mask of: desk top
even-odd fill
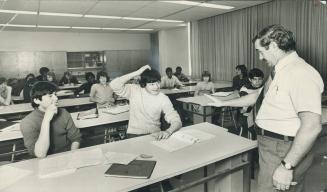
[[[160,89],[161,92],[167,95],[174,94],[186,93],[190,92],[194,92],[195,91],[195,87],[197,86],[184,86],[186,87],[182,87],[179,89],[176,88],[172,89]]]
[[[204,96],[197,96],[191,97],[179,98],[176,100],[186,103],[190,103],[197,104],[203,106],[207,106],[208,104],[214,102],[207,97],[203,95]],[[235,91],[233,94],[226,96],[223,97],[213,96],[221,100],[228,100],[233,99],[239,97],[237,93]]]
[[[34,159],[11,164],[12,166],[33,171],[33,174],[26,177],[6,189],[7,192],[35,191],[50,192],[67,191],[67,189],[72,192],[84,192],[95,191],[100,192],[104,191],[117,192],[122,192],[129,191],[149,185],[202,167],[231,157],[253,149],[257,146],[257,142],[246,139],[229,133],[217,126],[207,123],[203,123],[183,128],[186,129],[198,129],[216,135],[213,139],[198,143],[174,152],[168,152],[150,143],[154,138],[150,135],[110,143],[81,149],[78,150],[86,150],[94,148],[101,148],[104,153],[109,152],[117,152],[152,155],[151,161],[156,159],[157,163],[150,179],[140,179],[109,177],[105,177],[104,172],[108,169],[109,165],[100,165],[81,168],[72,174],[49,179],[39,179],[37,175],[39,160]]]
[[[72,118],[77,128],[81,129],[86,128],[103,125],[105,125],[117,123],[127,121],[129,120],[129,112],[126,112],[114,115],[112,114],[104,113],[100,108],[99,113],[99,117],[97,118],[78,120],[77,121],[77,116],[79,112],[71,113]],[[19,127],[19,123],[17,123],[16,128],[14,131],[0,132],[0,142],[12,140],[24,138],[23,137]]]
[[[21,104],[15,104],[7,106],[0,106],[0,115],[5,115],[18,113],[22,113],[29,112],[33,110],[33,108],[31,105],[31,103],[23,103]],[[81,97],[79,98],[60,99],[59,98],[58,105],[60,107],[68,107],[77,106],[86,105],[94,103],[89,100],[89,97]]]
[[[67,90],[68,89],[72,90],[77,88],[81,86],[83,84],[65,84],[67,85],[59,86],[60,91],[61,90],[65,90],[66,89]]]

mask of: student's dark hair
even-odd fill
[[[171,67],[167,67],[166,69],[166,73],[171,72],[172,72],[172,68]]]
[[[263,29],[253,38],[252,42],[255,43],[256,40],[260,40],[260,45],[266,49],[267,50],[268,49],[271,42],[275,42],[278,46],[279,48],[285,52],[291,51],[296,49],[296,44],[293,33],[290,31],[284,28],[283,26],[275,24],[276,25],[271,25]]]
[[[58,88],[54,83],[46,81],[40,81],[36,83],[35,83],[32,88],[30,92],[31,100],[32,107],[37,108],[39,105],[34,102],[34,99],[37,99],[42,100],[42,96],[47,94],[51,94],[57,91]]]
[[[106,81],[109,82],[110,78],[107,73],[108,72],[102,71],[101,71],[97,73],[97,81],[99,82],[100,77],[102,76],[106,77]]]
[[[253,79],[255,77],[260,77],[264,78],[264,74],[263,71],[257,68],[254,68],[249,71],[249,76],[248,74],[249,78],[249,79]]]
[[[45,67],[41,67],[39,70],[39,72],[41,75],[45,75],[46,74],[50,71],[49,68]]]
[[[92,72],[88,72],[86,73],[85,74],[85,79],[87,80],[91,77],[93,77],[95,80],[95,76]]]
[[[203,71],[202,74],[202,82],[204,79],[204,77],[209,77],[209,83],[211,80],[211,75],[209,71]]]
[[[182,71],[182,69],[179,65],[177,68],[176,66],[176,71],[179,71],[177,70]]]
[[[244,65],[238,65],[234,68],[241,71],[243,78],[246,78],[247,76],[248,70],[247,72],[247,67]]]
[[[27,80],[31,77],[33,79],[35,79],[35,75],[32,73],[28,73],[30,74],[26,75],[25,80]]]
[[[147,70],[146,70],[141,74],[141,78],[139,82],[140,86],[143,88],[145,87],[147,83],[149,83],[160,82],[161,80],[161,76],[159,72],[154,69],[149,70],[148,68]]]
[[[0,84],[1,84],[7,81],[6,78],[2,77],[0,77]]]

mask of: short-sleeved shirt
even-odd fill
[[[165,120],[169,123],[179,122],[181,125],[181,120],[178,114],[174,109],[172,104],[168,97],[162,93],[155,95],[148,93],[145,88],[141,88],[140,85],[131,84],[127,84],[120,88],[113,88],[116,94],[129,99],[130,107],[130,116],[127,133],[132,134],[148,134],[158,132],[160,131],[160,121],[161,113],[165,114]]]
[[[71,116],[65,109],[59,108],[57,114],[53,118],[50,123],[50,145],[47,155],[60,152],[69,151],[73,142],[80,142],[81,136],[79,129],[75,125]],[[28,150],[30,154],[34,156],[34,152],[35,144],[38,140],[41,129],[41,127],[44,116],[45,113],[37,109],[33,111],[23,119],[20,125],[21,133],[22,131],[25,146]]]
[[[102,101],[108,103],[112,102],[114,99],[113,93],[114,93],[112,88],[111,87],[109,83],[106,85],[105,86],[98,83],[99,84],[93,84],[91,88],[90,95],[90,97],[92,97],[99,101]],[[108,104],[103,104],[106,105]],[[100,105],[99,103],[98,105]]]
[[[301,124],[298,113],[306,111],[321,114],[321,94],[323,91],[324,85],[321,76],[313,67],[308,64],[294,52],[281,59],[276,65],[275,68],[276,73],[271,83],[265,96],[257,116],[256,121],[258,126],[269,131],[288,136],[295,136]]]
[[[176,76],[173,75],[172,78],[170,78],[167,76],[163,76],[161,79],[161,85],[160,83],[161,88],[174,88],[176,86],[182,86],[182,83],[178,80]]]
[[[207,94],[211,94],[211,93],[214,88],[214,84],[211,82],[198,82],[195,88],[195,90],[199,92],[199,95]]]

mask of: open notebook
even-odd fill
[[[233,92],[216,92],[210,95],[216,96],[219,96],[223,97],[233,94]]]
[[[168,139],[156,141],[152,141],[152,145],[153,144],[167,151],[171,152],[179,150],[191,145],[211,139],[215,137],[215,135],[198,130],[192,129],[188,130],[186,130],[178,131],[171,135]]]

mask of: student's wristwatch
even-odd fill
[[[290,170],[294,170],[295,167],[290,164],[291,163],[286,162],[283,160],[282,159],[281,163],[286,169]]]

